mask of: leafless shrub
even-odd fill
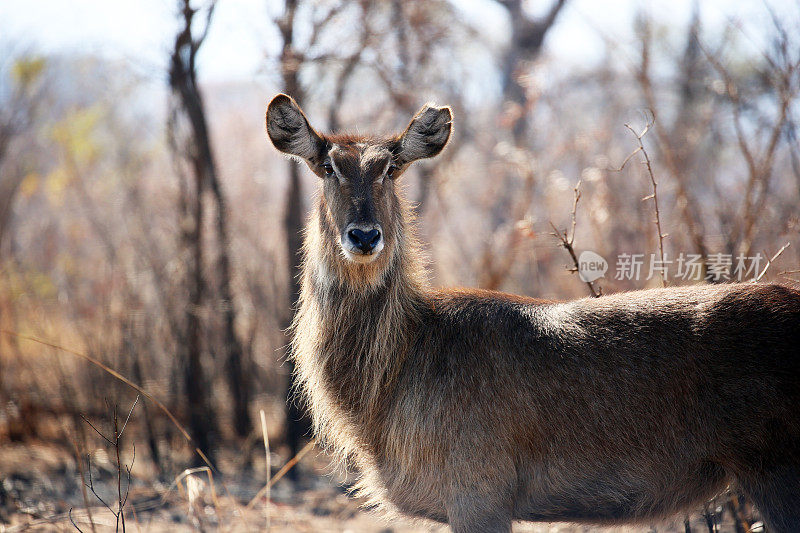
[[[136,457],[135,443],[133,447],[133,454],[130,465],[122,463],[121,456],[122,439],[133,412],[139,400],[138,394],[120,427],[120,419],[118,415],[118,409],[115,404],[112,409],[111,436],[107,435],[96,427],[89,419],[82,415],[81,416],[85,423],[113,449],[115,457],[116,477],[116,507],[112,507],[98,492],[95,487],[92,474],[91,455],[86,455],[86,469],[88,482],[82,481],[95,497],[115,518],[115,531],[122,529],[123,533],[126,531],[125,512],[125,507],[127,503],[131,484],[131,473]],[[78,531],[82,531],[72,518],[72,509],[70,509],[69,516],[70,521]],[[94,532],[94,524],[89,513],[90,524]]]

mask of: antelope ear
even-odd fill
[[[453,115],[449,107],[438,107],[432,104],[426,104],[416,114],[400,138],[400,150],[399,157],[403,163],[409,163],[418,159],[433,157],[440,153],[449,140],[451,132]]]
[[[285,94],[277,94],[268,105],[266,113],[266,129],[269,137],[274,146],[282,152],[308,160],[315,158],[320,154],[324,145],[324,141],[320,136],[310,125],[305,115],[293,98]]]

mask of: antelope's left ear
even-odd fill
[[[447,143],[451,135],[453,115],[450,107],[440,107],[430,104],[426,104],[417,113],[411,121],[404,133],[400,137],[400,151],[398,155],[402,164],[409,163],[419,159],[433,157],[440,153]]]

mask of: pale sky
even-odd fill
[[[169,0],[0,0],[0,44],[8,44],[45,52],[71,51],[96,53],[129,60],[134,68],[154,74],[163,72],[171,39],[175,30],[175,3]],[[691,12],[693,0],[570,0],[546,43],[548,52],[567,62],[585,64],[598,59],[603,49],[601,33],[623,44],[631,39],[632,19],[637,11],[644,8],[667,26],[685,27]],[[201,79],[217,81],[254,78],[266,53],[275,53],[276,32],[269,18],[281,9],[280,0],[219,0],[211,31],[199,58]],[[759,29],[767,26],[768,18],[761,1],[700,0],[703,18],[708,28],[721,27],[726,21],[737,20],[747,27],[747,38],[755,46],[759,45]],[[453,0],[472,23],[493,41],[502,42],[505,38],[504,10],[492,0]],[[798,18],[798,3],[792,0],[772,0],[771,4],[778,13],[792,12]],[[551,1],[530,1],[531,9],[549,6]]]

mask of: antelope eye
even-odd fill
[[[387,170],[385,175],[389,178],[393,178],[396,172],[397,168],[396,166],[392,165],[390,165]]]
[[[331,176],[334,174],[334,170],[331,164],[329,163],[323,163],[323,168],[327,176]]]

